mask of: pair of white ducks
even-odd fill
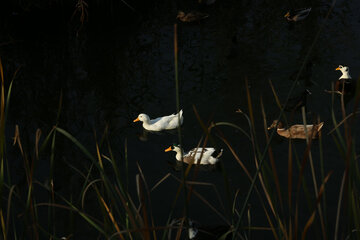
[[[183,149],[178,145],[173,145],[165,150],[165,152],[172,151],[176,151],[176,160],[180,161],[184,160],[183,161],[188,164],[192,164],[190,163],[205,165],[211,164],[215,164],[218,162],[223,150],[221,149],[220,153],[216,156],[213,156],[216,152],[215,148],[195,148],[186,153],[184,153]],[[141,121],[144,128],[149,131],[157,131],[170,130],[175,129],[182,125],[183,121],[183,112],[181,109],[178,113],[167,116],[159,117],[155,119],[151,119],[148,115],[143,113],[139,114],[137,118],[133,122]]]

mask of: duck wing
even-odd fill
[[[309,14],[309,13],[311,10],[311,8],[302,8],[294,10],[294,14],[299,14],[304,15]]]
[[[180,118],[180,126],[183,122],[183,112],[181,109],[180,112],[176,114],[171,115],[172,117],[169,123],[169,126],[171,129],[176,128],[179,126],[179,116]]]
[[[191,156],[195,158],[195,163],[200,157],[202,153],[202,155],[201,162],[206,161],[207,161],[208,157],[209,159],[215,151],[215,149],[213,148],[204,148],[198,147],[200,148],[195,148],[189,151],[186,155],[187,156]]]
[[[164,129],[173,129],[177,127],[178,127],[178,114],[174,114],[167,116],[159,117],[155,119],[150,120],[150,124],[155,128]],[[182,122],[182,118],[180,120],[181,124]],[[181,112],[181,118],[182,116],[182,110]]]
[[[306,132],[304,127],[305,126],[300,124],[291,126],[289,130],[290,132],[290,136],[293,138],[306,138],[306,135],[311,134],[316,134],[322,128],[323,124],[324,123],[321,123],[317,125],[309,124],[311,125],[306,125]]]
[[[217,156],[213,156],[216,151],[214,148],[195,148],[191,150],[183,157],[192,158],[194,159],[194,163],[197,163],[199,160],[200,159],[200,162],[199,163],[203,165],[212,164],[216,164],[217,161],[218,163],[218,158],[222,155],[223,149],[222,149],[218,152]]]
[[[208,14],[195,11],[191,11],[193,12],[189,12],[186,16],[187,19],[189,19],[187,20],[191,22],[200,20],[208,17],[210,15]]]
[[[304,8],[300,9],[294,10],[293,15],[293,20],[295,21],[299,21],[305,19],[309,14],[311,10],[311,8]]]
[[[212,155],[215,151],[215,149],[213,148],[204,148],[200,147],[198,148],[194,148],[189,151],[188,154],[198,154],[200,155],[203,151],[203,155]]]

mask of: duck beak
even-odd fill
[[[283,16],[285,17],[289,17],[290,15],[290,13],[288,12]]]
[[[340,68],[338,67],[334,70],[340,70]]]
[[[172,147],[170,146],[169,148],[165,149],[165,153],[166,152],[172,151]]]
[[[139,118],[135,118],[137,119],[133,120],[133,122],[137,122],[140,121]]]

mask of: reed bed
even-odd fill
[[[74,219],[81,219],[99,238],[114,239],[183,239],[189,226],[187,207],[193,195],[213,212],[228,226],[228,230],[218,239],[249,239],[260,232],[272,235],[274,239],[303,239],[316,237],[322,239],[359,239],[359,225],[360,217],[358,184],[360,175],[357,149],[355,148],[356,136],[352,134],[356,125],[360,95],[360,79],[358,83],[352,112],[347,113],[341,96],[341,120],[337,117],[334,108],[336,99],[333,95],[332,121],[334,127],[327,133],[321,134],[318,140],[307,139],[304,143],[303,152],[297,152],[294,141],[288,140],[288,171],[286,179],[282,179],[278,174],[280,166],[275,162],[277,157],[271,146],[276,131],[268,132],[267,128],[266,109],[260,98],[264,130],[254,128],[254,115],[253,100],[246,82],[248,110],[238,110],[234,113],[248,122],[248,129],[243,129],[235,123],[204,121],[194,105],[193,111],[204,134],[197,146],[206,146],[210,141],[213,145],[220,141],[227,147],[249,182],[249,189],[243,200],[239,200],[240,193],[238,189],[232,190],[225,167],[221,168],[226,196],[221,196],[215,184],[198,181],[198,165],[184,167],[181,180],[170,172],[161,178],[154,186],[150,186],[139,164],[137,164],[138,172],[136,176],[136,198],[132,197],[128,188],[129,177],[128,170],[127,142],[124,143],[125,176],[114,157],[107,129],[95,144],[95,155],[68,132],[57,125],[44,137],[39,129],[35,134],[35,143],[32,151],[24,148],[19,126],[15,127],[13,142],[19,150],[24,166],[26,178],[26,186],[12,185],[6,149],[7,138],[5,134],[6,119],[11,97],[12,82],[5,92],[3,69],[0,62],[1,81],[1,149],[1,161],[0,190],[2,197],[0,219],[3,239],[40,239],[44,238],[57,239],[63,238],[68,239],[76,238],[79,234],[73,225]],[[81,190],[66,197],[54,188],[55,169],[55,158],[58,138],[66,139],[89,160],[89,168],[81,169],[67,162],[68,169],[82,179]],[[338,191],[336,216],[330,216],[326,193],[333,171],[324,172],[324,148],[322,143],[324,137],[333,139],[344,162],[344,169]],[[169,212],[168,221],[162,225],[157,225],[150,194],[168,179],[176,180],[178,189]],[[235,129],[240,133],[239,138],[245,139],[251,143],[253,160],[253,164],[243,162],[223,132],[223,128]],[[49,179],[45,184],[34,178],[38,161],[43,155],[50,160]],[[248,203],[255,200],[260,204],[267,222],[268,226],[257,226]],[[196,190],[197,186],[206,186],[217,195],[218,207],[212,204]],[[62,236],[58,226],[58,216],[64,215],[69,219],[68,234]],[[176,205],[180,200],[183,193],[183,217],[173,216]],[[98,207],[96,211],[87,209],[87,200],[92,197]],[[276,91],[271,82],[269,82],[281,114],[283,110]],[[40,191],[45,192],[49,201],[43,201],[43,197],[36,195]],[[313,161],[320,161],[321,169],[315,169]],[[176,94],[178,108],[180,104],[180,97],[177,89]],[[263,131],[263,140],[259,139],[257,131]],[[320,159],[313,159],[312,154],[315,150]],[[306,173],[311,175],[312,183],[305,178]],[[260,144],[264,139],[267,144],[264,148]],[[60,97],[59,110],[63,102]],[[279,118],[286,119],[282,113]],[[304,125],[306,119],[303,111]],[[318,142],[314,148],[314,141]],[[335,222],[328,221],[335,218]]]
[[[126,139],[122,150],[125,169],[119,166],[119,161],[114,156],[108,129],[103,132],[100,137],[94,132],[94,149],[87,148],[69,132],[57,123],[44,137],[40,129],[36,131],[32,148],[24,147],[20,126],[16,126],[14,136],[6,136],[6,120],[10,104],[12,85],[17,72],[6,90],[2,64],[0,59],[1,92],[0,116],[0,192],[2,199],[0,213],[1,239],[77,239],[83,237],[83,233],[79,228],[88,229],[93,239],[182,239],[187,238],[187,231],[191,227],[189,219],[189,205],[193,198],[199,200],[228,227],[217,239],[252,239],[261,234],[279,239],[360,239],[360,222],[359,185],[360,179],[359,154],[355,144],[358,136],[353,134],[358,122],[360,95],[360,77],[357,83],[357,87],[353,102],[353,109],[348,113],[342,95],[340,99],[341,117],[336,114],[338,97],[332,95],[331,119],[333,127],[329,132],[323,132],[317,140],[307,139],[302,144],[300,153],[298,142],[288,139],[287,159],[281,159],[282,165],[287,164],[287,176],[279,176],[280,169],[277,152],[273,150],[276,130],[268,131],[267,110],[262,98],[254,99],[245,78],[247,109],[239,109],[233,113],[247,121],[247,130],[232,122],[216,122],[202,117],[194,105],[193,112],[204,134],[197,145],[204,147],[210,143],[216,146],[221,144],[225,147],[248,180],[248,189],[246,193],[232,188],[226,168],[222,162],[220,170],[224,181],[225,195],[221,195],[217,185],[199,180],[199,165],[191,164],[182,168],[181,179],[169,171],[151,186],[148,182],[140,164],[136,163],[137,173],[134,180],[129,174],[129,166],[128,147]],[[79,151],[89,164],[82,168],[66,161],[66,170],[77,176],[81,184],[80,189],[66,194],[56,189],[56,158],[59,154],[58,141],[67,141],[73,147],[67,151]],[[166,222],[158,224],[151,195],[161,185],[170,180],[175,182],[176,191]],[[327,149],[323,144],[324,138],[332,138],[343,161],[343,168],[341,177],[336,179],[333,171],[326,171],[324,153]],[[25,175],[25,184],[21,185],[13,184],[9,167],[12,160],[8,158],[6,149],[12,137],[13,144],[18,150],[23,163]],[[225,128],[237,131],[239,140],[250,142],[252,162],[244,162],[225,133]],[[174,36],[175,99],[177,112],[180,110],[181,100],[179,85],[177,26],[174,25]],[[39,159],[47,159],[49,163],[49,172],[47,182],[42,182],[36,178]],[[74,14],[79,14],[81,25],[85,22],[88,15],[87,2],[78,0]],[[257,225],[259,214],[255,218],[249,205],[250,201],[258,204],[263,212],[262,219],[267,221],[267,226]],[[296,79],[293,84],[285,101],[285,105],[294,88],[321,31],[322,27],[315,37]],[[280,99],[273,84],[268,81],[279,109],[278,120],[287,121]],[[255,128],[255,115],[254,102],[260,103],[263,123],[263,129]],[[198,191],[198,187],[205,187],[215,194],[217,205],[209,201]],[[336,196],[328,195],[329,181],[333,179],[340,185]],[[336,215],[332,215],[332,206],[328,202],[329,198],[337,198]],[[174,212],[180,201],[183,208],[182,216],[175,216]],[[130,193],[129,180],[136,182],[135,196]],[[182,135],[180,127],[178,131],[179,143],[182,144]],[[62,98],[60,96],[58,118],[62,107]],[[307,120],[303,108],[302,113],[304,126]],[[59,224],[59,219],[67,219],[66,224]],[[319,162],[320,168],[316,168],[315,162]],[[93,204],[90,210],[88,200]]]

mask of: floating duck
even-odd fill
[[[232,235],[230,233],[232,229],[232,226],[223,224],[219,224],[205,225],[202,224],[189,218],[188,219],[188,226],[187,231],[188,239],[191,240],[215,240],[222,239],[227,240],[231,239]],[[173,219],[171,223],[169,224],[172,226],[179,226],[184,229],[184,220],[185,219],[182,218],[178,219]],[[173,230],[169,229],[169,236],[170,236],[174,235],[170,232]]]
[[[311,92],[307,89],[305,89],[301,95],[294,97],[289,99],[287,103],[284,107],[284,110],[287,111],[291,112],[292,111],[296,111],[300,109],[301,109],[302,106],[305,106],[306,108],[307,99],[307,95],[311,95]]]
[[[228,234],[224,239],[224,234],[225,234],[231,229],[230,226],[224,225],[201,225],[201,224],[190,219],[189,218],[189,223],[188,234],[189,240],[210,240],[227,239],[225,240],[231,239],[232,234]]]
[[[183,149],[179,146],[181,145],[175,145],[175,144],[164,150],[166,151],[164,152],[175,151],[176,153],[176,159],[177,161],[181,161],[181,153],[183,157],[183,161],[188,164],[192,163],[197,164],[199,160],[200,159],[200,160],[199,164],[204,165],[212,164],[212,165],[217,163],[222,154],[223,150],[222,148],[219,153],[215,156],[212,155],[216,152],[215,148],[200,148],[202,147],[191,149],[188,153],[184,153]]]
[[[304,125],[300,124],[293,125],[291,126],[287,129],[284,128],[281,122],[278,122],[278,120],[274,120],[272,124],[268,129],[269,130],[276,127],[277,124],[277,133],[281,136],[286,137],[284,138],[299,139],[305,139],[311,135],[312,139],[318,138],[317,137],[320,131],[323,126],[324,122],[322,122],[318,124],[312,125],[314,124],[306,125],[306,132]]]
[[[179,11],[177,16],[176,18],[183,22],[197,22],[208,17],[210,15],[208,14],[195,11],[192,11],[186,14],[182,11]]]
[[[150,117],[146,114],[142,113],[138,115],[138,116],[133,122],[141,121],[143,124],[144,129],[151,131],[158,131],[175,129],[179,127],[179,117],[180,119],[180,126],[183,122],[183,111],[181,110],[180,109],[179,113],[170,115],[168,116],[159,117],[155,119],[150,119]]]
[[[335,91],[337,91],[345,95],[345,94],[349,94],[353,93],[354,87],[353,89],[352,77],[350,76],[349,67],[341,65],[340,65],[334,70],[339,70],[343,73],[342,74],[339,79],[335,82]]]
[[[308,16],[311,10],[311,8],[303,8],[295,10],[290,10],[283,16],[289,21],[295,22],[303,20]]]

